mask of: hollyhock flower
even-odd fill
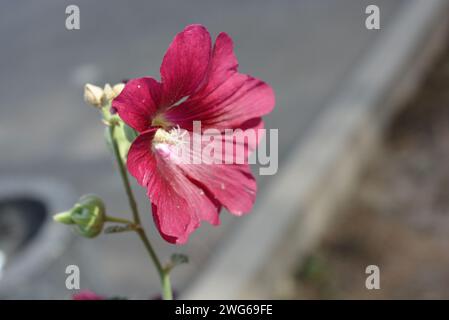
[[[242,164],[208,163],[195,164],[184,162],[174,161],[173,148],[184,142],[185,133],[191,138],[195,120],[201,122],[201,130],[216,129],[222,135],[226,129],[238,129],[247,130],[264,128],[261,117],[273,109],[275,102],[274,93],[270,86],[258,79],[238,72],[238,63],[233,51],[233,40],[225,33],[220,33],[212,47],[210,34],[203,25],[191,25],[175,36],[164,57],[160,68],[161,82],[149,77],[139,78],[128,81],[120,95],[113,100],[112,107],[127,124],[136,130],[139,134],[130,147],[127,158],[127,167],[130,173],[145,188],[152,205],[152,210],[155,223],[164,239],[172,243],[183,244],[203,220],[213,225],[219,225],[219,213],[222,206],[231,213],[239,216],[250,211],[255,201],[257,185],[247,162]],[[254,148],[257,142],[245,145],[251,152]]]

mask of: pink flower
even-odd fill
[[[98,295],[95,293],[89,290],[84,290],[72,296],[73,301],[74,300],[104,300],[107,299],[103,296]]]
[[[163,238],[169,242],[179,244],[187,242],[189,236],[204,220],[213,225],[219,225],[219,212],[222,205],[233,214],[239,216],[250,211],[255,201],[257,185],[247,162],[240,164],[232,163],[192,164],[173,161],[172,147],[182,140],[184,135],[179,132],[186,130],[188,136],[192,136],[193,121],[201,121],[201,130],[214,128],[223,134],[225,129],[263,129],[262,117],[273,109],[275,102],[274,93],[270,86],[260,80],[238,72],[238,62],[233,52],[233,41],[226,33],[220,33],[212,49],[210,34],[203,25],[190,25],[176,36],[166,52],[160,69],[161,83],[149,77],[130,80],[118,97],[113,100],[112,106],[126,123],[140,133],[131,146],[127,158],[128,170],[146,190],[151,203],[154,220]],[[251,151],[257,144],[257,140],[254,146],[250,143],[245,147]]]

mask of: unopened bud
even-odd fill
[[[112,87],[108,84],[105,85],[104,90],[105,98],[110,101],[111,101],[120,94],[123,89],[125,85],[122,83],[118,83],[120,84],[117,84]]]
[[[97,195],[86,195],[81,197],[74,207],[68,211],[58,214],[53,217],[55,221],[65,224],[73,225],[76,231],[81,235],[88,238],[92,238],[97,236],[102,232],[104,224],[106,220],[105,207],[103,202]]]
[[[84,100],[89,104],[95,107],[100,108],[101,108],[103,100],[104,94],[104,93],[103,89],[97,86],[87,83],[84,88]]]
[[[112,87],[111,87],[109,83],[105,84],[105,85],[103,90],[105,99],[110,100],[114,99],[115,95],[115,94]]]
[[[124,89],[125,85],[124,83],[119,83],[113,86],[113,90],[115,94],[115,97],[119,95],[122,91]]]

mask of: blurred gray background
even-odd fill
[[[73,187],[72,202],[85,193],[96,193],[105,198],[110,213],[126,216],[129,211],[119,178],[103,139],[103,126],[96,111],[83,103],[83,84],[89,82],[99,85],[118,82],[126,78],[145,76],[159,77],[159,66],[165,51],[175,34],[189,24],[203,23],[214,37],[223,30],[233,37],[241,71],[260,78],[272,85],[276,93],[277,105],[273,113],[266,117],[266,127],[279,129],[279,151],[280,167],[294,145],[298,144],[319,115],[329,96],[337,92],[341,81],[397,14],[405,0],[362,1],[358,0],[238,1],[65,1],[41,0],[37,1],[3,1],[0,5],[0,163],[0,179],[7,177],[30,179],[37,177],[60,181]],[[30,298],[64,298],[72,293],[65,288],[65,265],[75,264],[81,267],[81,286],[101,293],[146,298],[159,291],[157,275],[137,237],[131,234],[101,236],[96,240],[75,239],[63,254],[33,281],[22,285],[10,296]],[[173,274],[173,286],[180,291],[195,275],[232,232],[236,222],[252,217],[237,218],[222,214],[222,227],[214,228],[204,224],[191,238],[189,244],[178,248],[164,242],[154,228],[150,215],[150,206],[143,190],[136,186],[140,209],[157,250],[165,261],[172,252],[187,252],[191,258],[190,264],[177,268]],[[365,9],[368,4],[377,4],[381,10],[381,30],[375,31],[365,29]],[[80,7],[81,30],[68,31],[65,27],[65,9],[71,3]],[[259,197],[263,197],[263,186],[270,183],[270,177],[265,176],[261,181]]]

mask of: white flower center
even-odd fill
[[[176,145],[183,142],[187,134],[187,131],[178,126],[174,128],[173,128],[168,131],[164,129],[160,128],[156,131],[153,141],[153,143],[157,144],[162,143],[174,145]]]
[[[184,144],[188,144],[188,133],[186,130],[182,129],[178,126],[167,131],[165,129],[159,128],[156,132],[153,139],[153,148],[164,156],[174,156],[178,154],[179,148],[183,146]]]

